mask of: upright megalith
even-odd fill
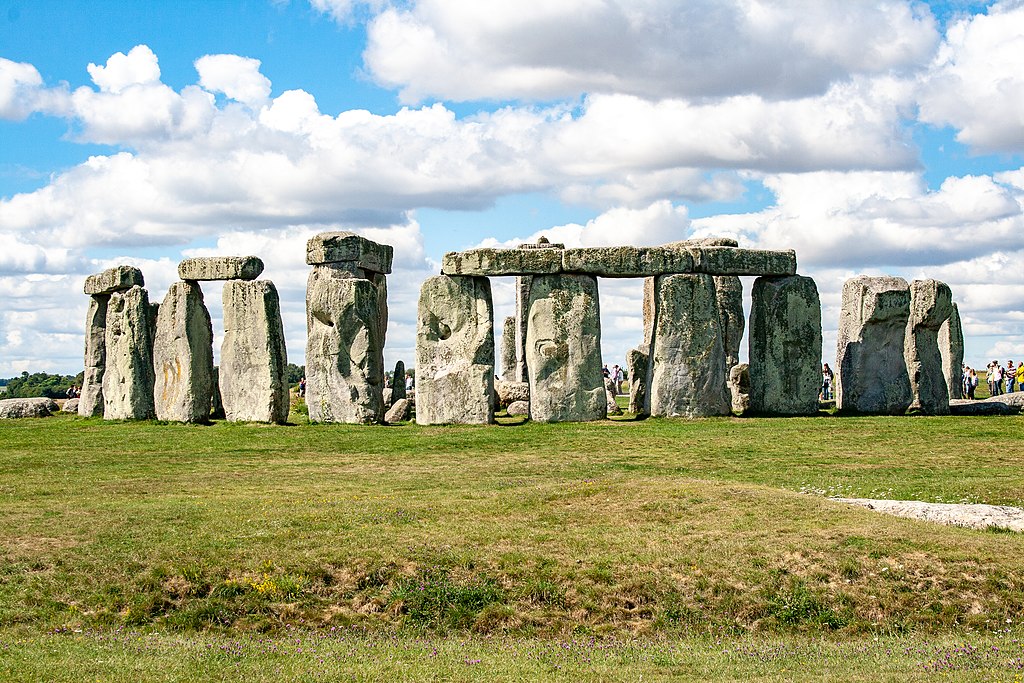
[[[382,394],[384,373],[381,332],[381,313],[377,287],[369,280],[352,276],[347,269],[336,264],[322,264],[314,267],[307,284],[306,401],[312,423],[376,423],[382,420],[385,413]]]
[[[949,389],[944,376],[942,359],[938,342],[939,330],[952,313],[952,295],[948,285],[933,279],[913,280],[910,286],[910,311],[905,340],[906,366],[912,394],[911,408],[917,409],[927,414],[949,414]]]
[[[206,422],[210,419],[213,381],[212,325],[200,286],[193,282],[175,282],[170,287],[158,312],[153,350],[155,377],[154,398],[156,418],[163,420],[199,423]]]
[[[519,381],[515,375],[516,370],[517,354],[516,336],[517,332],[517,320],[515,316],[509,316],[504,319],[501,349],[501,360],[500,377],[505,381]]]
[[[392,407],[398,401],[406,398],[407,394],[405,380],[406,371],[404,362],[400,360],[396,362],[392,377],[392,389],[388,408]]]
[[[232,421],[285,423],[289,410],[289,398],[286,374],[287,358],[279,298],[275,285],[269,280],[230,280],[225,283],[223,292],[224,330],[219,369],[219,383],[226,420]]]
[[[106,350],[105,341],[107,312],[110,294],[91,295],[87,311],[85,333],[84,373],[78,409],[78,414],[85,417],[102,416],[104,409],[102,389],[106,360]]]
[[[870,414],[904,414],[911,404],[913,396],[907,370],[904,347],[910,310],[910,287],[904,279],[896,277],[876,277],[860,276],[846,281],[843,288],[837,347],[836,405],[839,410]]]
[[[563,261],[564,243],[551,243],[547,238],[542,236],[534,243],[521,243],[516,250],[472,250],[479,256],[496,252],[500,254],[497,258],[489,259],[481,257],[476,269],[470,274],[479,275],[498,275],[510,270],[513,272],[521,268],[541,273],[553,273],[559,270]],[[527,324],[532,274],[516,276],[516,333],[515,337],[516,359],[515,371],[511,377],[505,377],[505,381],[528,382],[527,357],[526,351],[527,337]],[[475,259],[471,257],[465,261],[471,264]],[[444,274],[453,274],[443,269]],[[459,259],[460,267],[465,264]]]
[[[796,275],[787,277],[760,277],[754,282],[749,333],[749,407],[753,413],[775,415],[812,415],[817,413],[821,376],[822,331],[820,298],[814,281],[808,277]]]
[[[588,421],[606,418],[607,404],[602,372],[598,286],[595,276],[557,274],[534,276],[530,285],[526,342],[526,362],[529,378],[531,419],[538,422]]]
[[[730,414],[731,402],[726,383],[726,358],[714,280],[710,274],[676,274],[657,277],[653,285],[651,327],[652,340],[647,379],[646,413],[653,416],[701,417]]]
[[[493,422],[494,366],[495,359],[494,346],[492,300],[489,280],[483,277],[439,275],[427,279],[422,286],[418,305],[416,378],[417,384],[416,419],[418,424],[484,424]]]
[[[105,340],[105,365],[102,390],[104,405],[103,417],[108,420],[129,419],[151,419],[155,416],[153,395],[154,381],[150,314],[151,309],[147,291],[138,284],[125,291],[111,293],[107,308]]]
[[[387,325],[387,291],[386,276],[392,269],[393,248],[367,239],[350,232],[328,232],[316,235],[307,242],[307,263],[313,266],[307,285],[307,402],[311,422],[375,423],[384,419],[383,386],[384,381],[383,348]]]
[[[648,369],[648,353],[641,349],[634,348],[627,352],[627,371],[629,375],[629,412],[639,415],[643,415],[645,410],[646,384]]]
[[[732,275],[714,276],[715,289],[726,360],[726,378],[734,366],[739,363],[739,355],[745,328],[745,315],[743,305],[743,286],[739,277]]]
[[[950,315],[940,328],[938,336],[939,351],[942,361],[943,374],[949,391],[949,399],[963,399],[962,383],[963,379],[964,341],[962,325],[957,304],[952,302]]]

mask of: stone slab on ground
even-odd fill
[[[1008,506],[1001,506],[981,504],[954,504],[891,500],[845,498],[831,498],[835,501],[863,507],[896,516],[949,525],[983,530],[993,527],[1008,529],[1019,532],[1024,531],[1024,509]]]
[[[392,272],[393,247],[378,243],[347,231],[319,233],[307,241],[306,264],[313,265],[348,262],[355,263],[360,269],[386,275]]]
[[[509,416],[529,416],[529,405],[528,401],[515,401],[507,406],[506,413]]]
[[[951,399],[948,404],[951,415],[1015,415],[1021,412],[1021,404],[1005,401],[1000,401],[1004,396],[1000,396],[980,401],[965,399]]]
[[[202,257],[185,259],[178,264],[178,275],[182,280],[205,281],[234,280],[254,280],[264,271],[264,262],[256,256],[219,256],[215,257]]]
[[[119,291],[125,291],[136,285],[144,287],[144,278],[141,270],[132,266],[120,265],[87,277],[84,284],[84,294],[92,295],[108,294]]]
[[[530,393],[528,382],[513,382],[501,380],[496,380],[494,383],[495,392],[498,406],[505,406],[514,402],[523,401],[528,402]]]
[[[14,398],[0,400],[0,419],[12,419],[34,417],[46,417],[59,410],[57,403],[50,398]]]

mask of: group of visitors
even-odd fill
[[[1024,387],[1024,361],[1015,366],[1013,359],[1008,361],[1005,367],[1001,366],[998,361],[994,360],[986,366],[986,378],[990,395],[996,396],[1017,391],[1019,387]],[[976,371],[964,364],[963,369],[964,394],[969,398],[974,398],[974,391],[979,381]]]
[[[81,391],[81,387],[77,385],[72,385],[66,390],[65,394],[67,399],[80,398]]]
[[[616,395],[622,394],[623,384],[626,377],[623,369],[615,363],[610,370],[606,364],[603,367],[602,372],[605,380],[612,379],[615,384],[615,391]]]

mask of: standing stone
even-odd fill
[[[615,379],[610,377],[605,380],[606,406],[606,414],[610,416],[612,415],[616,416],[623,415],[622,411],[619,407],[616,398],[616,392],[617,388]]]
[[[750,383],[749,364],[741,363],[733,367],[730,373],[728,384],[731,396],[732,408],[732,412],[737,415],[743,415],[749,410],[750,404]]]
[[[653,341],[648,370],[647,393],[647,415],[699,417],[730,414],[730,398],[726,383],[724,346],[713,277],[705,274],[678,274],[657,277],[654,284],[653,307]]]
[[[927,414],[949,414],[949,388],[944,377],[943,364],[938,342],[939,330],[952,313],[952,294],[947,284],[931,279],[913,281],[910,286],[910,311],[905,341],[906,365],[912,393],[911,407]]]
[[[743,289],[741,280],[737,275],[714,276],[715,287],[726,358],[726,378],[734,366],[739,362],[739,357],[745,326],[745,316],[743,306]]]
[[[501,351],[501,378],[505,381],[519,381],[515,378],[516,362],[516,338],[517,328],[515,316],[510,316],[505,318],[503,328]]]
[[[630,397],[629,402],[629,412],[639,416],[645,413],[646,380],[648,372],[648,354],[641,349],[631,349],[627,354],[627,370],[629,374]]]
[[[938,340],[940,354],[942,358],[943,374],[947,384],[950,399],[962,399],[962,375],[964,356],[964,342],[962,326],[957,304],[952,303],[950,317],[945,321],[939,331]]]
[[[530,419],[539,422],[572,421],[576,422],[598,420],[606,417],[607,405],[602,371],[600,318],[597,280],[594,276],[557,274],[534,276],[530,288],[526,351],[530,390]]]
[[[210,317],[200,287],[193,282],[176,282],[171,285],[158,313],[153,348],[155,376],[154,398],[156,417],[162,420],[199,423],[207,422],[210,416],[213,376],[212,329]]]
[[[494,364],[494,348],[491,289],[489,279],[482,277],[441,275],[429,278],[423,284],[419,298],[417,332],[417,389],[416,420],[418,424],[484,424],[493,422]]]
[[[795,275],[787,277],[758,277],[753,286],[749,342],[750,409],[757,414],[782,415],[815,415],[818,411],[818,398],[821,385],[821,369],[822,337],[820,300],[814,280],[808,277]]]
[[[287,358],[278,292],[272,282],[267,280],[233,280],[225,283],[223,292],[224,330],[219,369],[219,382],[226,419],[232,421],[285,423],[289,410],[289,396],[286,375]]]
[[[153,389],[154,385],[151,332],[150,321],[150,308],[147,291],[136,284],[127,291],[111,293],[107,309],[105,342],[106,356],[102,392],[104,404],[104,418],[110,420],[135,419],[150,419],[154,417]]]
[[[840,410],[871,414],[904,414],[911,403],[912,394],[904,353],[904,345],[910,309],[910,290],[906,280],[896,277],[874,277],[860,276],[846,281],[843,289],[837,346],[836,406]]]
[[[405,376],[406,372],[404,362],[399,359],[396,364],[393,374],[391,395],[390,400],[385,403],[390,407],[398,401],[406,398],[406,391]]]
[[[84,363],[84,375],[78,407],[78,414],[85,417],[100,416],[104,413],[104,405],[102,389],[106,358],[105,341],[105,332],[107,311],[110,295],[91,295],[86,318],[86,325]]]
[[[516,315],[517,323],[515,340],[516,346],[516,367],[512,377],[505,377],[505,381],[524,382],[530,381],[527,366],[527,332],[532,275],[523,275],[516,278]],[[543,263],[552,264],[551,268],[542,268],[541,272],[557,272],[560,268],[564,243],[551,243],[547,238],[542,236],[534,243],[525,243],[518,246],[520,256],[525,259],[536,258],[546,259]],[[558,250],[557,252],[546,250]]]
[[[215,366],[213,369],[211,387],[211,394],[210,417],[214,419],[225,419],[225,414],[222,397],[220,389],[219,372],[219,367]]]
[[[384,369],[379,288],[370,280],[353,276],[342,264],[332,263],[314,266],[307,283],[307,346],[306,355],[307,403],[310,421],[314,423],[378,423],[384,418],[383,389]]]

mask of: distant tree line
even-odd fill
[[[80,387],[84,377],[84,371],[75,376],[44,373],[29,373],[25,371],[18,377],[0,379],[0,385],[6,385],[7,388],[3,395],[4,398],[25,398],[38,397],[61,398],[66,397],[68,388],[73,385]]]

